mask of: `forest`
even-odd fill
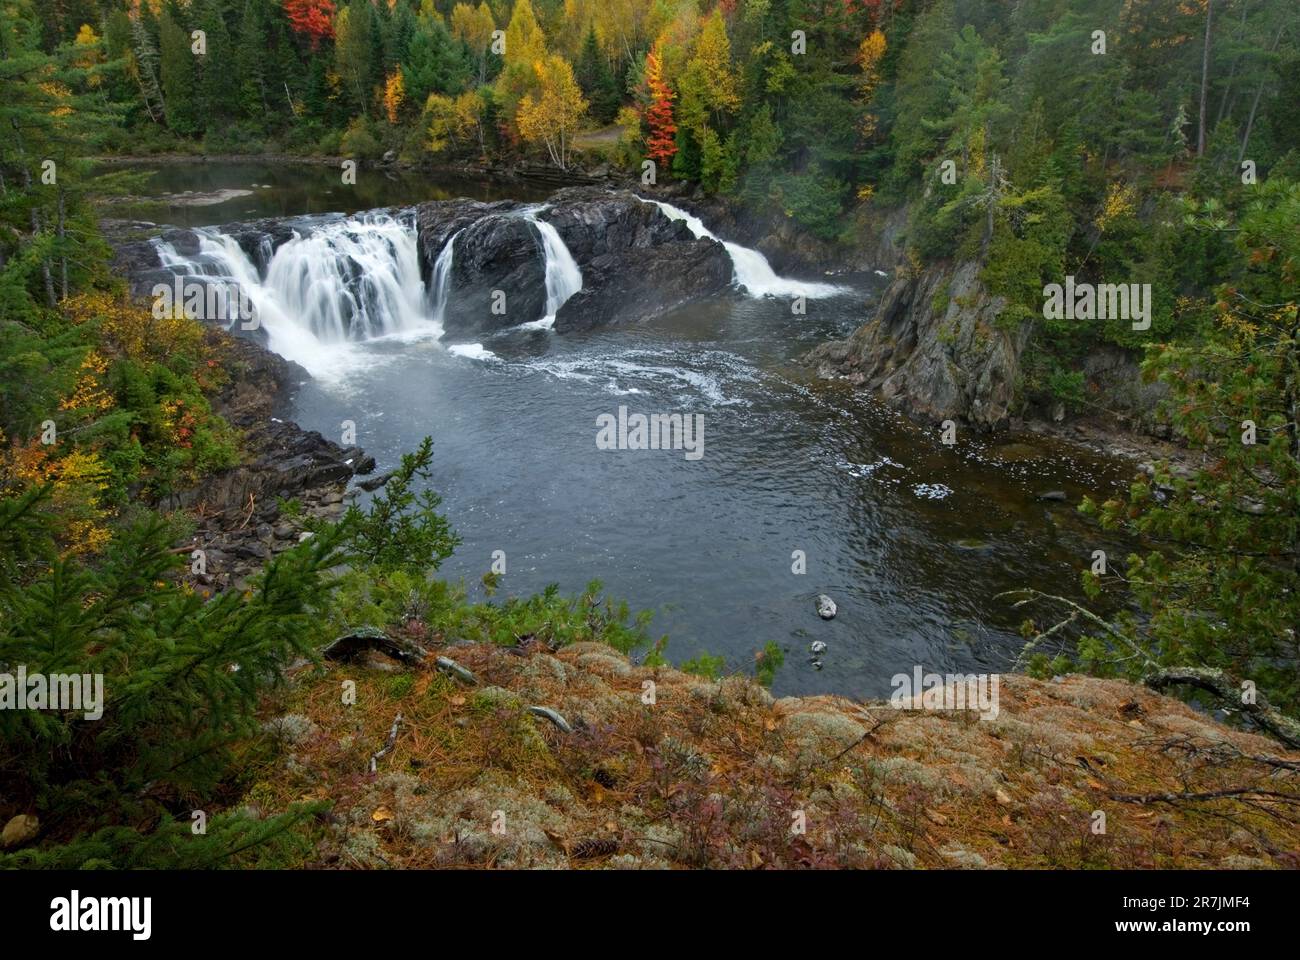
[[[1071,671],[1231,694],[1249,681],[1256,722],[1294,748],[1300,741],[1300,118],[1300,29],[1291,0],[489,0],[0,0],[0,561],[0,661],[107,674],[109,723],[0,710],[0,813],[38,808],[47,830],[42,846],[0,855],[0,866],[294,866],[310,860],[322,798],[285,801],[274,817],[250,818],[239,804],[264,758],[257,711],[285,667],[364,614],[397,622],[415,596],[427,626],[502,645],[549,631],[567,641],[602,640],[625,650],[647,643],[644,624],[598,593],[472,605],[452,587],[424,579],[457,545],[435,497],[413,492],[433,457],[428,446],[406,456],[386,494],[274,559],[248,591],[205,598],[185,580],[187,520],[160,509],[164,498],[241,463],[241,434],[214,409],[232,373],[215,333],[181,316],[158,322],[126,296],[98,224],[100,200],[132,189],[137,173],[96,163],[107,157],[185,154],[352,158],[367,166],[539,163],[567,173],[609,168],[636,185],[677,183],[757,216],[780,216],[819,248],[852,254],[902,210],[905,274],[956,261],[977,262],[981,282],[1005,304],[995,324],[1027,342],[1019,393],[1026,404],[1082,411],[1094,404],[1080,366],[1100,346],[1128,351],[1169,394],[1164,414],[1173,438],[1212,455],[1211,465],[1187,477],[1160,466],[1113,497],[1080,506],[1090,520],[1141,543],[1122,568],[1082,574],[1089,596],[1114,600],[1105,615],[1052,596],[1024,626],[1027,671],[1043,678]],[[1151,284],[1150,329],[1045,315],[1044,286],[1065,280]],[[187,811],[200,802],[224,811],[194,844]]]

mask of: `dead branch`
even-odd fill
[[[402,720],[402,715],[399,711],[392,724],[384,744],[381,749],[372,755],[369,762],[369,772],[373,774],[377,773],[377,763],[379,759],[392,752],[396,741],[400,724]]]
[[[1291,747],[1300,749],[1300,722],[1283,714],[1269,704],[1262,693],[1256,695],[1256,703],[1242,702],[1240,683],[1221,670],[1213,668],[1181,667],[1166,667],[1157,670],[1144,678],[1145,684],[1153,689],[1162,690],[1174,686],[1186,685],[1208,692],[1224,705],[1247,715],[1260,727]]]

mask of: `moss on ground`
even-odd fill
[[[341,867],[461,867],[752,868],[775,867],[922,868],[1295,867],[1300,846],[1300,758],[1265,738],[1225,727],[1176,701],[1121,681],[1069,676],[1050,682],[1005,675],[996,720],[961,712],[913,712],[826,696],[774,700],[764,688],[741,676],[712,681],[669,668],[636,666],[606,645],[580,642],[557,651],[513,652],[489,643],[438,650],[471,670],[479,682],[470,687],[433,669],[382,663],[301,667],[284,696],[268,710],[259,752],[274,744],[276,762],[260,772],[245,802],[268,814],[303,799],[328,799],[332,812],[311,829],[315,852],[301,865]],[[528,707],[549,706],[572,726],[570,733]],[[391,751],[369,763],[402,716]],[[355,682],[356,704],[343,703],[344,681]]]

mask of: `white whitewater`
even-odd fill
[[[442,328],[450,291],[450,275],[454,259],[454,243],[462,231],[456,231],[447,241],[435,262],[432,277],[433,288],[432,293],[434,321]]]
[[[545,280],[547,299],[544,318],[520,326],[524,328],[549,329],[553,327],[556,315],[562,304],[582,288],[582,275],[579,267],[554,226],[548,222],[537,218],[538,209],[525,214],[526,219],[536,227],[542,240],[545,262]]]
[[[160,241],[157,246],[162,264],[202,275],[228,277],[239,285],[253,304],[271,350],[302,365],[315,376],[331,376],[344,372],[355,341],[387,337],[437,337],[442,333],[441,323],[429,318],[413,225],[382,215],[324,223],[307,235],[296,235],[275,251],[263,276],[234,239],[213,230],[201,230],[198,258],[180,257],[171,245]],[[447,254],[447,272],[450,267],[450,243],[439,259]]]
[[[752,297],[803,297],[814,299],[831,297],[847,292],[846,288],[831,284],[783,278],[777,275],[764,255],[757,250],[723,240],[707,229],[699,218],[673,205],[659,200],[642,200],[656,206],[671,219],[684,221],[695,237],[713,239],[723,243],[733,263],[734,281]]]

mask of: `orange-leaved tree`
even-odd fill
[[[644,116],[650,133],[647,138],[647,155],[659,165],[665,168],[677,150],[675,136],[677,128],[674,119],[672,101],[675,95],[663,79],[661,54],[657,43],[647,52],[645,77],[652,98]]]

